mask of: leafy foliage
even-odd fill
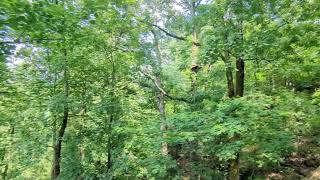
[[[320,165],[319,151],[320,121],[320,52],[319,3],[315,1],[216,0],[212,1],[190,0],[178,1],[156,0],[150,1],[114,0],[1,0],[0,5],[0,165],[1,179],[133,179],[219,179],[232,178],[234,169],[242,179],[265,177],[270,173],[295,172],[300,179],[302,174],[291,159],[298,157],[310,158],[310,169]],[[237,93],[232,97],[227,93],[233,83],[232,92],[240,86],[243,79],[244,95]],[[238,64],[243,59],[243,78]]]

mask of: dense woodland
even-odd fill
[[[0,179],[172,179],[197,180],[282,179],[320,179],[320,0],[0,0]]]

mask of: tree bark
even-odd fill
[[[69,95],[69,91],[68,72],[68,68],[67,51],[68,50],[64,49],[64,56],[65,60],[64,67],[64,74],[63,72],[64,80],[64,94],[65,98],[63,116],[63,120],[57,136],[57,141],[54,147],[54,157],[52,171],[51,178],[54,179],[58,179],[58,178],[60,174],[61,154],[62,141],[64,136],[68,121],[69,115],[68,99]]]
[[[242,97],[244,93],[244,81],[245,71],[244,73],[245,64],[243,58],[242,59],[241,57],[237,59],[236,64],[237,69],[236,74],[236,96]]]
[[[240,158],[239,154],[237,154],[236,159],[232,160],[230,167],[230,180],[239,180],[240,178]]]
[[[117,114],[115,112],[115,107],[114,107],[117,102],[116,101],[115,93],[116,89],[115,90],[116,84],[116,71],[115,62],[113,58],[113,54],[111,51],[111,60],[112,66],[111,79],[111,90],[109,94],[111,98],[111,103],[113,103],[111,107],[110,108],[109,114],[108,133],[108,141],[107,158],[107,170],[109,173],[113,165],[112,152],[114,144],[113,143],[112,125],[115,118]]]
[[[237,67],[236,76],[236,84],[235,95],[238,97],[242,97],[244,93],[244,85],[245,69],[245,65],[242,54],[240,54],[237,59],[236,62],[236,69]],[[239,180],[240,178],[240,152],[237,152],[236,157],[235,159],[231,161],[230,168],[230,179],[233,180]],[[240,20],[239,25],[240,34],[240,38],[241,48],[242,46],[244,41],[243,30],[243,24],[242,20]],[[235,136],[233,141],[236,141],[240,139],[240,135],[239,134]],[[243,6],[243,5],[241,1],[241,6]],[[243,48],[240,49],[243,50]]]
[[[195,97],[197,89],[197,73],[200,69],[199,65],[198,64],[199,51],[199,47],[196,43],[192,43],[191,52],[191,97],[193,98],[191,98],[193,102],[195,101]],[[194,19],[196,16],[196,2],[192,0],[190,10],[191,14],[191,18]],[[195,25],[193,25],[192,28],[192,41],[194,42],[198,42],[198,36]]]
[[[237,69],[236,74],[236,87],[235,96],[240,97],[242,97],[244,93],[244,74],[245,76],[244,68],[245,66],[244,61],[241,57],[237,59],[236,64]],[[240,155],[238,152],[235,159],[231,161],[230,168],[230,180],[239,180],[240,178]],[[240,137],[235,137],[234,141],[239,140]]]
[[[164,93],[160,91],[158,91],[157,94],[158,108],[160,117],[160,121],[161,125],[160,128],[162,135],[163,140],[162,147],[162,154],[165,156],[169,155],[168,154],[168,145],[166,141],[165,143],[167,127],[166,121],[165,108],[164,96],[165,97]],[[156,76],[157,85],[158,83],[161,87],[161,78],[158,76]]]
[[[162,57],[160,49],[159,44],[158,38],[156,32],[152,31],[151,31],[154,37],[154,45],[156,52],[156,59],[157,61],[155,69],[155,76],[154,83],[158,90],[157,91],[157,103],[160,119],[160,132],[161,130],[163,140],[162,145],[162,154],[165,156],[169,155],[168,154],[168,145],[166,141],[165,143],[167,127],[165,111],[165,102],[164,100],[166,95],[164,90],[162,90],[162,83],[161,79],[162,67]]]
[[[234,87],[233,76],[231,64],[228,62],[226,62],[226,70],[227,86],[227,90],[228,96],[229,98],[233,98],[235,96]]]
[[[111,112],[110,116],[108,128],[109,132],[108,141],[108,150],[107,157],[108,155],[107,168],[108,172],[109,172],[112,166],[112,125],[113,119],[113,115]]]

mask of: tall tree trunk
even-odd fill
[[[111,89],[110,94],[109,94],[112,100],[111,101],[113,104],[110,109],[109,115],[108,132],[109,133],[108,138],[108,147],[107,154],[108,158],[107,163],[107,169],[108,173],[111,169],[113,164],[112,154],[113,146],[113,141],[112,126],[115,116],[115,108],[114,106],[116,102],[115,92],[116,82],[116,70],[115,63],[113,58],[113,54],[111,51],[111,61],[112,65],[111,80]]]
[[[258,61],[256,58],[255,61],[253,63],[254,73],[253,71],[254,75],[254,90],[257,91],[258,87],[258,81],[257,77],[258,67]]]
[[[242,97],[244,93],[244,78],[245,74],[244,70],[245,66],[243,58],[242,59],[241,57],[236,60],[236,65],[237,69],[236,74],[236,83],[235,96],[240,97]],[[230,168],[230,180],[239,180],[240,178],[240,155],[238,152],[235,159],[231,161]],[[233,140],[234,141],[239,140],[239,137],[236,136]]]
[[[236,96],[242,97],[244,93],[244,80],[245,72],[243,71],[245,71],[244,67],[245,69],[245,64],[243,58],[241,58],[241,57],[237,59],[236,64],[237,69],[236,74]]]
[[[245,63],[242,54],[240,54],[237,59],[236,62],[236,69],[237,67],[236,76],[236,86],[235,95],[239,97],[242,97],[244,93],[244,88],[245,68]],[[233,160],[232,161],[230,165],[230,179],[233,180],[239,180],[240,178],[240,153],[239,151],[236,155],[236,158]],[[239,22],[240,40],[239,40],[241,44],[241,50],[243,51],[244,36],[243,35],[243,22],[241,19]],[[237,141],[241,138],[239,134],[236,134],[234,138],[233,137],[233,141]],[[243,6],[242,1],[239,2],[241,2],[241,6]]]
[[[240,178],[240,156],[241,155],[237,154],[235,159],[231,161],[230,168],[230,180],[239,180]]]
[[[107,157],[108,155],[107,168],[108,172],[109,172],[112,166],[112,126],[113,118],[113,114],[111,113],[110,115],[108,127],[109,134],[108,139],[108,148]]]
[[[160,119],[160,132],[161,130],[163,140],[162,145],[162,154],[165,156],[167,156],[169,151],[167,142],[165,142],[166,136],[167,127],[165,111],[165,100],[164,102],[165,95],[162,91],[158,90],[157,93],[157,102]],[[154,37],[154,46],[156,50],[156,58],[155,77],[155,83],[158,87],[162,88],[161,73],[162,75],[162,57],[160,49],[159,44],[158,38],[156,32],[152,31],[151,31]]]
[[[53,179],[58,179],[58,178],[60,174],[61,154],[62,141],[64,136],[68,121],[69,115],[68,99],[69,95],[69,91],[68,72],[68,68],[67,51],[68,50],[64,49],[64,60],[65,58],[64,67],[64,74],[63,72],[64,80],[64,94],[65,98],[63,116],[63,120],[60,128],[58,133],[56,145],[54,147],[54,158],[51,177]]]
[[[165,95],[160,91],[158,91],[157,94],[158,107],[160,118],[160,124],[161,122],[160,128],[162,135],[163,140],[162,145],[162,154],[165,156],[169,155],[168,154],[168,145],[166,141],[165,143],[167,127],[166,121],[165,108],[165,104],[164,99]],[[162,87],[161,80],[162,79],[158,76],[156,76],[156,83],[161,87]]]
[[[198,87],[198,81],[197,79],[198,73],[201,68],[198,63],[199,59],[199,46],[197,45],[198,41],[197,25],[194,22],[192,25],[192,39],[191,60],[191,99],[193,103],[191,103],[191,110],[193,111],[197,110],[197,99],[196,94]],[[190,160],[190,165],[195,163],[195,165],[199,164],[199,154],[198,154],[196,149],[198,148],[198,140],[194,140],[190,142],[189,141],[188,145],[192,151],[187,159],[189,162]],[[190,179],[195,179],[200,176],[197,171],[196,172],[193,168],[189,168],[190,166],[189,167],[185,167],[186,171],[186,175],[185,178]],[[200,2],[196,0],[192,0],[190,1],[191,5],[191,19],[195,22],[197,7],[197,3],[199,3]]]
[[[53,122],[52,133],[53,133],[52,140],[54,155],[52,161],[52,170],[51,179],[55,179],[55,178],[54,174],[56,170],[55,171],[55,167],[58,162],[55,155],[56,154],[57,138],[57,118],[55,114],[54,114],[53,118]]]
[[[233,98],[235,95],[234,88],[233,75],[231,65],[227,65],[226,70],[227,86],[228,96],[229,98]]]
[[[198,36],[195,25],[193,25],[192,28],[192,40],[191,57],[191,96],[192,101],[195,101],[195,95],[197,88],[197,73],[200,69],[200,66],[198,65],[199,49],[198,44],[197,46],[198,40]],[[191,7],[190,11],[191,13],[191,17],[193,20],[196,16],[196,1],[191,1]]]
[[[224,40],[223,42],[225,45],[226,46],[223,53],[221,54],[221,58],[223,61],[225,65],[226,70],[227,88],[227,94],[229,98],[233,98],[235,95],[235,91],[233,79],[232,65],[231,63],[230,56],[231,51],[227,45],[228,45],[228,37],[229,35],[226,30],[226,32],[224,34]],[[228,27],[227,26],[226,22],[225,24],[224,16],[223,16],[221,18],[223,22],[224,20],[223,27],[224,28]]]
[[[225,55],[221,56],[223,61],[224,61],[225,66],[226,70],[227,87],[227,93],[229,98],[233,98],[235,95],[235,91],[233,79],[233,76],[231,63],[229,57],[229,53],[227,52],[225,52]]]

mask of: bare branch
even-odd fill
[[[139,70],[142,74],[153,82],[157,89],[163,93],[166,97],[172,100],[175,100],[184,102],[188,103],[192,103],[192,102],[184,98],[178,97],[174,97],[170,95],[161,87],[160,86],[157,82],[154,77],[153,77],[149,74],[145,72],[144,72],[141,70]]]
[[[185,37],[179,36],[172,33],[171,33],[165,29],[155,24],[145,21],[142,21],[145,23],[151,26],[155,27],[160,30],[160,31],[164,33],[168,36],[179,40],[186,41],[187,41],[187,38]],[[194,41],[191,43],[197,46],[201,46],[202,45],[198,42],[194,42]]]
[[[185,41],[187,39],[184,37],[178,36],[171,33],[157,25],[156,24],[148,23],[149,24],[154,27],[155,27],[166,34],[166,35],[176,39]]]
[[[198,3],[197,1],[195,6],[196,8],[201,4],[202,0],[199,0]]]

